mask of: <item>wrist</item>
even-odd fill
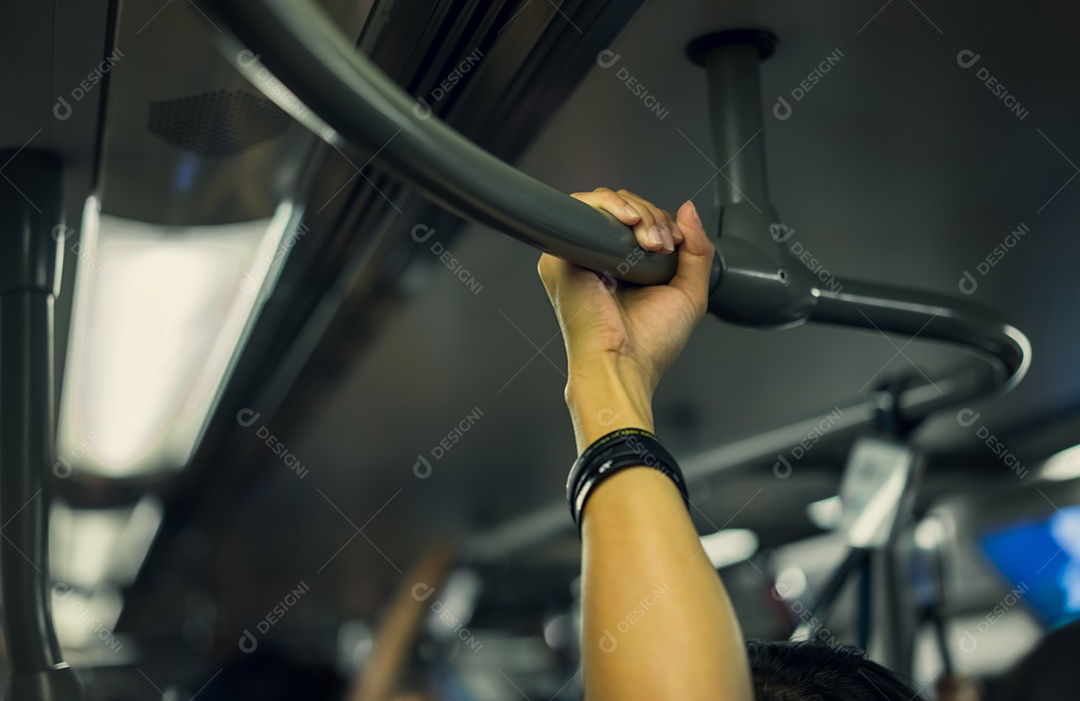
[[[565,394],[566,402],[572,418],[579,453],[600,437],[621,428],[640,428],[653,432],[654,426],[651,402],[652,390],[641,378],[641,373],[627,368],[614,359],[609,362],[594,363],[585,367],[571,368]]]

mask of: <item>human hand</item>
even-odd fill
[[[632,426],[652,430],[651,397],[661,376],[682,350],[698,320],[706,313],[708,288],[714,250],[692,203],[686,202],[674,217],[633,193],[600,188],[590,193],[576,193],[572,196],[632,227],[640,247],[667,255],[677,247],[678,264],[675,276],[668,284],[640,287],[620,282],[612,291],[598,274],[544,253],[537,267],[558,318],[566,345],[569,371],[565,396],[573,418],[580,451],[599,436],[618,428]]]
[[[938,701],[979,701],[983,699],[985,690],[982,684],[974,679],[943,674],[939,678],[936,684],[937,697]]]

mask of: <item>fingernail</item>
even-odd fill
[[[666,226],[661,228],[663,236],[663,245],[664,249],[670,253],[674,251],[674,243],[672,235],[669,229]]]
[[[691,210],[695,219],[697,224],[703,228],[703,225],[699,214],[696,207],[692,201],[688,200],[688,204],[690,204]]]
[[[627,204],[623,206],[625,216],[637,218],[639,215],[637,211],[631,206]]]
[[[664,246],[664,238],[660,227],[654,225],[647,230],[646,237],[650,245],[659,246]]]

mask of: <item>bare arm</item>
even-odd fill
[[[454,557],[454,550],[447,542],[438,541],[427,548],[403,579],[388,612],[375,637],[371,655],[348,695],[349,701],[387,701],[400,697],[400,684],[431,604],[428,600],[429,595],[442,586]]]
[[[752,700],[752,688],[741,631],[722,582],[708,560],[679,493],[670,479],[650,467],[624,469],[601,483],[588,500],[583,516],[584,675],[587,701],[653,701],[670,698],[685,701]],[[671,242],[678,244],[679,266],[676,278],[668,285],[640,288],[622,286],[611,293],[597,275],[546,255],[540,261],[541,276],[562,325],[570,367],[566,398],[574,423],[579,452],[602,435],[626,426],[653,430],[651,396],[662,373],[681,351],[693,328],[704,313],[713,249],[691,204],[681,207],[676,225],[670,216],[628,192],[599,191],[575,196],[635,227],[639,244],[653,251],[661,248],[648,234],[653,225],[667,226]],[[622,209],[627,203],[637,211],[636,217]]]

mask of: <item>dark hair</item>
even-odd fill
[[[868,658],[864,652],[855,648],[815,642],[799,642],[751,641],[746,644],[752,674],[756,701],[882,701],[918,701],[922,698],[892,671]]]

